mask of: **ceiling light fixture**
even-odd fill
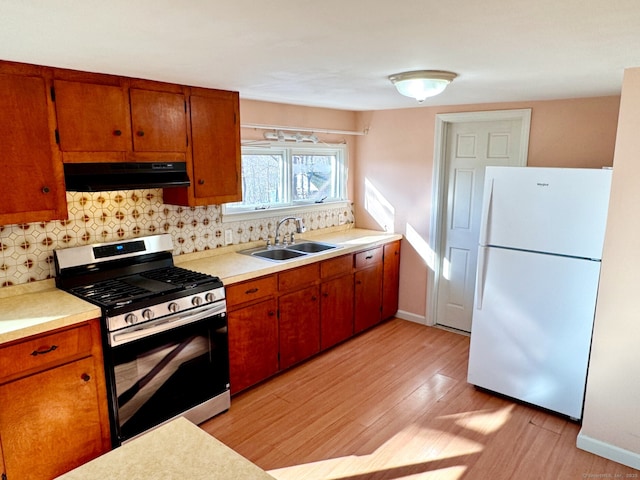
[[[390,81],[394,84],[400,94],[416,99],[421,104],[425,99],[442,93],[450,82],[457,77],[457,74],[445,71],[427,70],[413,71],[395,74],[388,77]]]

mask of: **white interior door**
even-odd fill
[[[471,332],[471,323],[476,271],[477,253],[485,167],[490,165],[509,166],[521,165],[522,119],[508,119],[492,121],[473,121],[449,124],[446,135],[443,186],[443,203],[440,226],[441,236],[436,301],[436,323],[467,332]]]

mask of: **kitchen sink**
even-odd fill
[[[305,241],[300,243],[290,245],[284,248],[291,250],[299,252],[312,253],[317,253],[332,249],[339,247],[337,245],[329,244],[318,242]]]
[[[252,252],[251,255],[260,257],[265,258],[271,260],[279,261],[288,260],[307,255],[305,253],[292,250],[288,250],[281,248],[272,249],[274,248]]]
[[[333,249],[339,248],[341,246],[322,242],[309,241],[305,240],[295,244],[253,248],[238,252],[246,255],[255,256],[277,262],[292,260],[310,255],[318,254]]]

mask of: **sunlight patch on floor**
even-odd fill
[[[310,463],[271,470],[270,474],[279,480],[334,480],[356,478],[360,479],[378,472],[385,472],[386,478],[411,479],[428,479],[459,480],[466,471],[465,458],[470,455],[479,454],[483,449],[483,445],[462,436],[452,435],[442,431],[424,427],[414,424],[399,432],[370,454],[345,456]]]
[[[471,412],[467,412],[439,417],[440,419],[449,420],[453,420],[457,425],[485,435],[491,434],[497,431],[505,425],[511,417],[511,413],[516,404],[512,404],[500,409]]]

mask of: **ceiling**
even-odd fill
[[[416,101],[399,95],[386,77],[394,73],[418,69],[450,70],[459,75],[442,95],[426,100],[422,105],[445,105],[619,95],[624,68],[640,66],[640,2],[636,0],[605,2],[598,0],[392,0],[59,0],[0,0],[0,59],[159,80],[175,83],[239,91],[241,98],[357,111],[417,107]]]

